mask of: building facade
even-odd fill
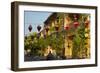
[[[51,35],[54,33],[58,32],[58,33],[62,32],[63,37],[64,41],[62,50],[61,50],[63,54],[67,59],[71,59],[75,57],[76,58],[90,58],[90,31],[89,33],[90,29],[90,25],[89,27],[90,23],[90,19],[89,21],[90,15],[81,14],[77,14],[73,13],[74,14],[68,13],[52,13],[47,19],[46,21],[45,19],[43,30],[41,32],[41,36],[43,37]],[[81,36],[83,35],[77,33],[81,31],[81,29],[83,29],[83,33],[85,34],[83,34],[84,38],[86,38],[84,43],[83,44],[85,43],[84,47],[80,46],[83,45],[78,43],[82,40],[81,39],[80,36],[78,39],[78,36],[82,35]],[[75,47],[74,43],[75,44],[76,43],[72,40],[75,39],[80,40],[78,41],[75,40],[77,44],[78,47]],[[75,48],[78,50],[75,52]],[[86,28],[81,28],[84,26]],[[49,49],[50,50],[55,50],[53,49]],[[84,50],[84,48],[85,48],[87,49]],[[48,48],[47,50],[45,51],[48,51]],[[77,55],[74,54],[76,53]],[[82,47],[83,49],[81,49]],[[46,52],[45,54],[47,54]],[[56,53],[56,50],[55,51]]]

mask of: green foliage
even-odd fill
[[[64,40],[62,32],[58,32],[60,33],[56,33],[52,35],[52,38],[51,36],[49,40],[50,42],[49,43],[51,44],[53,49],[55,49],[57,54],[58,54],[62,51],[64,44]]]
[[[61,48],[62,49],[64,44],[64,40],[63,37],[62,32],[58,33],[56,32],[51,35],[45,37],[47,38],[37,38],[37,34],[34,34],[34,33],[28,36],[27,35],[27,39],[25,39],[25,43],[23,44],[25,44],[25,48],[26,50],[29,49],[31,50],[31,54],[34,55],[43,55],[43,53],[45,49],[45,47],[46,49],[48,45],[51,45],[52,48],[58,51],[57,52],[57,53],[61,52]],[[39,52],[40,50],[41,52],[42,53]]]
[[[83,54],[82,52],[86,49],[85,44],[85,35],[86,31],[85,33],[85,27],[83,23],[81,23],[79,29],[78,27],[75,31],[75,36],[73,40],[73,58],[79,58],[79,56]],[[85,53],[86,53],[86,52],[85,51]]]

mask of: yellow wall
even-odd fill
[[[68,39],[65,39],[65,56],[68,58],[72,58],[72,47],[73,49],[72,41]],[[71,47],[68,47],[68,43],[69,45]]]

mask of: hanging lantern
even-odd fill
[[[29,32],[31,32],[32,28],[32,25],[29,25],[28,30],[29,28]]]
[[[78,20],[79,16],[78,14],[74,14],[74,16],[73,14],[74,20]]]
[[[38,32],[39,31],[41,30],[41,26],[39,24],[37,27]]]
[[[73,23],[73,24],[76,29],[79,25],[79,22],[77,21]]]
[[[69,30],[69,26],[67,26],[66,25],[65,30]]]

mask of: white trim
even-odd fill
[[[26,6],[20,5],[19,8],[19,56],[18,54],[19,60],[19,68],[28,68],[29,66],[29,68],[33,67],[31,68],[37,67],[41,67],[56,66],[71,65],[75,65],[90,64],[94,64],[95,62],[95,44],[94,46],[95,42],[95,10],[91,9],[87,9],[75,8],[69,8],[65,7],[67,8],[59,7],[50,7],[36,6]],[[91,47],[90,45],[91,49],[91,59],[84,59],[70,60],[51,61],[42,61],[28,62],[24,62],[24,12],[25,10],[30,11],[44,11],[61,12],[76,13],[87,13],[91,14],[91,25],[90,27],[91,31],[90,30],[91,37],[91,41],[90,39],[91,43]]]

